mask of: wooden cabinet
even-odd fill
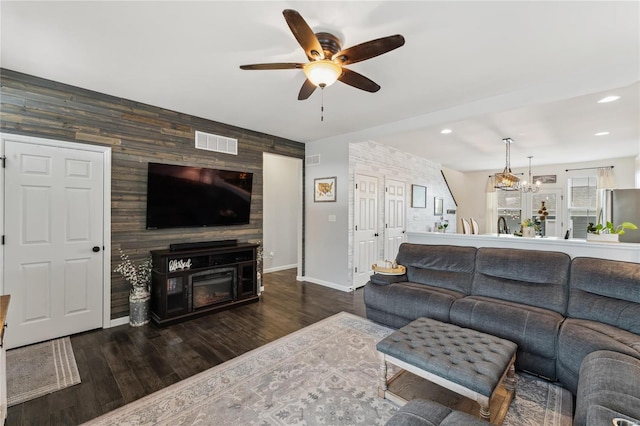
[[[6,317],[10,299],[10,295],[0,296],[0,327],[3,327],[0,331],[0,418],[4,424],[7,413],[7,402],[6,373],[6,358],[5,343]]]
[[[151,299],[151,320],[158,325],[165,325],[208,313],[259,300],[257,285],[257,269],[256,259],[257,245],[245,243],[204,249],[170,250],[151,251],[153,264]]]

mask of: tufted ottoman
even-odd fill
[[[505,388],[512,394],[515,386],[514,364],[517,345],[513,342],[483,333],[427,318],[419,318],[406,326],[396,331],[377,344],[377,349],[381,356],[381,364],[379,396],[390,400],[402,406],[408,401],[388,390],[388,385],[397,375],[387,380],[387,363],[390,363],[479,403],[481,417],[486,419],[490,417],[489,402],[500,382],[504,380]]]

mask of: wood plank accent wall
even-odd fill
[[[135,262],[144,259],[152,249],[167,249],[170,243],[231,239],[247,242],[255,242],[262,239],[263,217],[263,152],[304,159],[304,144],[297,142],[188,115],[55,82],[5,69],[0,69],[0,128],[2,132],[97,145],[110,146],[112,150],[112,266],[112,271],[120,261],[119,249],[126,251]],[[250,225],[207,228],[189,228],[169,230],[145,230],[147,162],[187,165],[250,172],[254,173],[251,213]],[[238,139],[238,156],[194,149],[194,139],[196,130]],[[111,282],[111,319],[128,315],[128,294],[130,287],[119,274],[112,272]]]

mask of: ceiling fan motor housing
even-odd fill
[[[342,50],[341,41],[340,39],[332,34],[325,32],[319,32],[314,33],[323,49],[325,59],[331,59],[333,55]]]

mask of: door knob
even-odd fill
[[[93,252],[98,252],[100,251],[100,247],[98,246],[94,246],[92,249]]]
[[[375,233],[374,236],[377,237],[380,235],[377,233]]]

